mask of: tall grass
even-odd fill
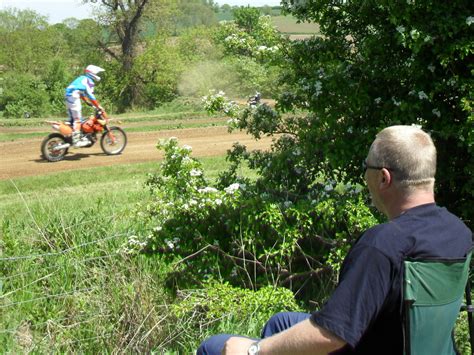
[[[1,223],[0,256],[0,341],[3,351],[12,353],[23,352],[108,352],[125,351],[129,352],[170,351],[185,353],[192,352],[206,332],[190,328],[192,318],[178,320],[169,306],[174,302],[172,295],[165,293],[162,275],[169,266],[162,262],[159,255],[129,257],[119,252],[120,247],[130,235],[147,232],[148,225],[132,212],[137,203],[147,200],[148,193],[144,187],[145,176],[159,168],[157,162],[131,165],[106,167],[10,180],[0,181],[0,209]],[[202,159],[207,175],[212,178],[225,166],[224,157]]]

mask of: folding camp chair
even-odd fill
[[[453,334],[454,326],[462,304],[464,291],[468,289],[468,279],[470,267],[471,253],[465,258],[452,260],[440,259],[421,260],[411,259],[404,262],[403,302],[404,324],[404,355],[446,355],[457,354]],[[464,309],[470,311],[470,289],[466,294],[467,305]],[[472,335],[472,314],[468,312],[470,332]]]

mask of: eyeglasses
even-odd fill
[[[382,166],[378,166],[368,165],[366,159],[364,159],[362,163],[362,167],[364,174],[367,169],[372,169],[377,170],[386,169],[390,171],[393,171],[393,169],[386,167]]]

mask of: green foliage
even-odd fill
[[[299,108],[310,112],[292,129],[304,151],[316,158],[309,166],[320,164],[323,156],[329,162],[328,169],[342,168],[360,176],[358,167],[377,131],[391,124],[418,124],[431,133],[438,149],[437,201],[464,218],[472,227],[474,172],[472,121],[473,76],[472,7],[470,1],[459,1],[454,4],[434,4],[429,1],[387,2],[342,2],[336,5],[328,1],[312,2],[284,1],[286,9],[301,20],[319,22],[323,37],[293,43],[287,57],[288,70],[282,80],[287,89],[279,98],[278,111],[291,113]]]
[[[188,29],[182,33],[178,39],[178,44],[177,44],[180,55],[186,63],[194,63],[209,60],[215,60],[221,57],[221,54],[213,43],[212,38],[213,28],[200,26],[198,27]]]
[[[184,30],[191,28],[202,26],[210,26],[216,23],[216,18],[213,6],[204,1],[198,0],[187,0],[179,3],[178,9],[175,12],[171,20],[174,24],[174,35],[179,34]]]
[[[454,334],[455,338],[456,347],[460,354],[467,355],[472,353],[470,344],[469,339],[470,335],[469,334],[469,330],[467,314],[466,312],[461,312],[456,322]]]
[[[203,96],[211,89],[225,90],[228,94],[234,97],[248,96],[258,91],[267,96],[276,93],[279,89],[276,78],[281,70],[279,66],[287,42],[273,26],[269,16],[261,16],[258,10],[251,8],[240,8],[235,10],[239,15],[239,20],[221,23],[216,28],[213,35],[214,43],[224,52],[224,57],[218,66],[213,65],[214,72],[206,71],[207,76],[213,78],[217,77],[221,80],[212,80],[209,85],[202,86],[199,92]]]
[[[233,9],[233,14],[234,20],[237,26],[241,28],[248,33],[252,33],[257,28],[260,19],[261,13],[258,8],[250,7],[241,7]]]
[[[252,32],[250,32],[244,27],[240,27],[239,23],[235,22],[225,22],[221,24],[216,32],[215,37],[216,41],[222,45],[226,53],[230,55],[235,55],[246,56],[258,59],[263,63],[275,60],[274,56],[283,49],[285,42],[284,38],[280,34],[274,27],[269,16],[260,16],[252,24]]]
[[[146,78],[142,88],[142,94],[139,102],[137,98],[136,104],[148,108],[154,108],[165,102],[172,101],[177,95],[177,86],[180,75],[183,70],[183,61],[175,45],[169,43],[166,38],[158,38],[148,41],[145,51],[137,57],[134,69],[135,74],[133,78]],[[137,86],[141,83],[135,83]]]
[[[178,295],[180,300],[171,307],[173,316],[180,320],[185,319],[189,320],[188,329],[186,336],[194,341],[192,348],[197,348],[200,341],[210,335],[221,333],[222,331],[252,337],[259,337],[261,329],[269,318],[276,313],[286,311],[303,311],[295,301],[293,293],[287,289],[268,286],[255,291],[233,287],[226,283],[220,283],[212,281],[205,284],[203,289],[180,291]],[[196,336],[192,337],[194,332]]]
[[[0,110],[4,111],[5,117],[23,117],[27,115],[37,116],[49,113],[50,109],[47,98],[48,97],[47,86],[40,79],[33,75],[26,73],[22,74],[14,72],[10,72],[3,76],[2,84],[4,85],[2,94],[0,97]]]
[[[39,352],[79,353],[122,352],[126,349],[138,353],[175,353],[188,354],[195,350],[196,343],[208,334],[197,335],[196,329],[186,329],[186,325],[195,319],[177,319],[172,314],[171,304],[178,302],[165,293],[161,275],[169,269],[159,256],[130,258],[115,252],[131,231],[144,234],[147,226],[130,218],[129,209],[145,198],[142,187],[147,173],[156,170],[156,163],[119,165],[81,170],[81,179],[74,179],[78,171],[72,171],[0,181],[0,306],[2,317],[0,324],[0,342],[3,353]],[[223,156],[203,159],[203,166],[214,178],[225,163]],[[193,337],[194,344],[174,341],[178,330],[181,334],[180,340]]]
[[[0,11],[0,31],[2,38],[0,42],[0,62],[2,66],[0,70],[5,72],[2,76],[2,86],[3,92],[0,96],[0,111],[4,111],[4,117],[22,117],[27,111],[30,116],[65,115],[64,98],[64,89],[73,78],[74,72],[71,67],[78,71],[82,71],[84,66],[93,61],[98,65],[103,55],[99,57],[95,42],[91,41],[99,30],[97,24],[91,20],[68,22],[70,27],[64,24],[48,25],[45,18],[29,10],[20,11],[14,10]]]
[[[332,286],[327,286],[334,270],[338,268],[348,243],[376,221],[365,205],[359,187],[334,181],[324,182],[323,176],[313,182],[305,196],[299,197],[283,193],[279,195],[264,187],[263,180],[258,180],[256,185],[250,180],[227,175],[214,186],[206,179],[198,161],[190,157],[191,147],[179,147],[176,139],[159,143],[158,148],[164,149],[165,158],[159,173],[151,176],[148,182],[153,199],[140,209],[140,217],[155,226],[147,236],[132,236],[124,247],[125,252],[159,253],[173,266],[167,276],[169,286],[181,288],[200,284],[207,279],[219,277],[233,284],[257,289],[269,284],[289,287],[305,299],[320,299]],[[333,250],[342,248],[342,253],[337,254]]]

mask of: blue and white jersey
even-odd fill
[[[70,97],[79,98],[82,96],[87,96],[91,100],[96,100],[94,93],[94,85],[95,87],[94,81],[89,78],[89,77],[85,75],[81,75],[74,80],[66,89],[66,93],[65,94],[66,98]]]

